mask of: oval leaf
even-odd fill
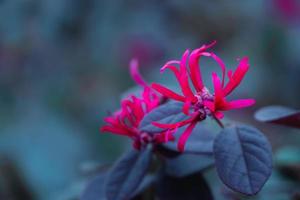
[[[155,145],[154,153],[159,154],[157,155],[162,156],[168,158],[174,158],[180,155],[182,153],[177,150],[176,151],[171,149],[166,148],[163,144],[157,144],[159,145]]]
[[[193,130],[189,138],[186,143],[184,153],[195,154],[213,154],[213,142],[216,136],[213,132],[208,130],[202,122],[199,122]],[[179,137],[183,132],[186,128],[186,126],[178,129],[178,131],[174,134],[175,140],[176,141],[169,142],[164,144],[164,147],[170,150],[174,151],[178,151],[177,145]]]
[[[270,106],[262,108],[255,113],[255,118],[259,121],[265,122],[278,124],[290,126],[300,128],[300,111],[290,108],[282,106]]]
[[[142,131],[149,133],[158,133],[164,130],[153,125],[152,126],[152,122],[157,122],[165,124],[174,123],[184,120],[189,118],[190,117],[182,113],[182,110],[183,104],[180,102],[171,101],[164,104],[153,110],[144,117],[140,124],[139,129]]]
[[[89,182],[86,187],[82,194],[80,199],[83,200],[106,200],[106,197],[104,191],[104,185],[106,177],[104,174],[99,174],[101,175],[98,175]]]
[[[208,184],[200,172],[183,178],[177,178],[169,176],[165,174],[161,174],[158,181],[157,188],[157,194],[155,194],[159,197],[156,199],[169,200],[184,200],[182,199],[191,200],[213,200],[213,196]]]
[[[128,199],[140,184],[147,172],[147,170],[151,162],[152,154],[152,148],[146,148],[140,151],[132,150],[119,159],[112,169],[108,178],[105,191],[106,192],[106,196],[108,200],[121,200]]]
[[[178,177],[178,178],[187,176],[206,169],[214,165],[214,160],[213,155],[205,155],[187,154],[185,153],[180,155],[175,158],[170,159],[166,159],[165,164],[165,172],[169,175],[173,177]]]
[[[238,192],[248,195],[253,195],[259,192],[271,174],[272,168],[272,153],[270,144],[264,135],[258,129],[248,126],[235,126],[224,128],[216,138],[214,144],[215,165],[219,176],[225,185]]]
[[[99,174],[88,183],[84,191],[81,196],[80,200],[105,200],[107,199],[105,195],[104,189],[104,185],[106,178],[107,177],[103,174]],[[130,199],[135,197],[138,195],[143,192],[155,182],[155,177],[152,175],[148,175],[144,177],[141,183],[137,189],[130,195]]]
[[[142,193],[148,188],[153,185],[154,185],[155,181],[156,181],[156,177],[153,175],[149,175],[145,176],[143,180],[139,186],[134,192],[131,196],[131,198],[135,198]]]

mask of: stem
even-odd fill
[[[223,123],[213,114],[214,115],[212,115],[214,119],[221,128],[224,128],[225,127]]]

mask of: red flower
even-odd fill
[[[150,87],[146,83],[141,76],[138,70],[138,64],[136,60],[132,60],[130,64],[130,73],[135,82],[143,88],[140,98],[133,95],[130,95],[126,98],[121,101],[121,109],[117,111],[111,116],[105,118],[104,120],[107,124],[102,127],[101,130],[103,132],[112,132],[110,133],[126,136],[131,138],[134,142],[133,144],[134,148],[139,149],[145,144],[150,143],[161,143],[169,141],[174,139],[172,135],[172,130],[168,130],[154,135],[139,131],[138,127],[141,121],[146,114],[155,108],[159,106],[161,99],[159,95]]]
[[[166,69],[170,69],[174,74],[180,86],[182,94],[179,94],[159,84],[155,83],[152,84],[152,88],[167,97],[174,100],[183,102],[183,112],[191,117],[189,119],[172,124],[161,124],[153,121],[153,125],[165,129],[174,129],[189,124],[184,132],[179,139],[178,146],[179,151],[183,151],[185,143],[191,133],[197,122],[204,120],[207,115],[212,116],[217,119],[221,119],[223,115],[222,111],[224,111],[246,107],[253,105],[256,101],[252,99],[241,99],[227,102],[226,97],[239,85],[249,68],[248,58],[246,57],[241,59],[237,68],[234,72],[228,70],[228,78],[229,80],[226,85],[224,84],[225,80],[226,68],[222,60],[212,52],[206,51],[217,42],[213,42],[212,44],[203,46],[190,52],[186,50],[180,61],[176,60],[168,61],[161,69],[161,73]],[[210,57],[218,63],[222,71],[222,76],[221,80],[215,72],[212,74],[212,78],[214,87],[214,94],[211,94],[208,89],[204,86],[201,75],[200,69],[198,65],[201,56]],[[190,88],[190,80],[194,88]],[[193,108],[193,113],[189,113],[191,108]]]

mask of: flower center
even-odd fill
[[[195,96],[197,99],[197,103],[195,105],[195,111],[199,112],[200,114],[200,118],[203,119],[208,115],[211,114],[210,110],[204,106],[204,101],[209,101],[213,102],[214,101],[214,97],[209,91],[206,87],[204,87],[201,92],[197,93]]]

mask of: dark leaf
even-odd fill
[[[275,162],[281,174],[285,175],[284,176],[296,181],[300,181],[300,149],[296,147],[288,146],[278,150],[276,153],[275,160],[277,162]]]
[[[239,126],[225,127],[216,138],[214,144],[215,165],[219,176],[223,182],[225,184],[230,188],[238,192],[248,195],[253,195],[260,191],[263,186],[271,174],[272,170],[272,153],[270,144],[264,135],[258,129],[248,126]]]
[[[106,179],[106,178],[105,174],[99,174],[99,175],[92,179],[87,185],[80,199],[83,200],[106,200],[107,198],[105,197],[104,186]],[[141,193],[151,185],[154,183],[155,179],[156,178],[152,175],[148,175],[144,177],[141,183],[137,189],[130,195],[130,198],[133,198]]]
[[[208,155],[202,154],[204,155],[188,154],[185,153],[180,155],[175,158],[165,160],[165,169],[167,174],[174,177],[184,177],[190,175],[194,173],[199,172],[210,167],[214,164],[214,160],[213,155]]]
[[[278,168],[281,174],[282,174],[287,177],[291,179],[291,180],[300,181],[300,164],[286,164],[288,165],[279,166]]]
[[[81,163],[79,167],[79,169],[82,175],[87,176],[97,175],[101,173],[105,173],[108,172],[112,165],[111,163],[105,163],[105,164],[94,161],[86,161],[82,163]]]
[[[144,191],[152,185],[153,185],[156,179],[157,178],[153,175],[149,175],[145,176],[142,182],[139,186],[134,192],[131,196],[133,198],[144,192]]]
[[[262,108],[255,113],[255,118],[259,121],[284,125],[300,128],[300,110],[297,110],[290,108],[282,106],[270,106]]]
[[[192,175],[181,178],[178,178],[172,177],[162,173],[158,181],[157,188],[157,193],[158,199],[165,200],[213,200],[213,197],[210,189],[209,186],[203,177],[201,173],[192,174]]]
[[[136,189],[137,189],[147,172],[147,170],[151,162],[152,154],[152,148],[146,148],[140,151],[132,150],[119,159],[112,169],[108,178],[105,191],[108,200],[121,200],[128,199]]]
[[[106,200],[104,189],[104,185],[106,177],[106,175],[104,174],[100,174],[91,180],[87,185],[80,199],[83,200]]]
[[[286,146],[277,150],[276,153],[275,157],[276,165],[282,166],[283,165],[296,164],[300,164],[300,148],[295,146]]]
[[[186,143],[184,153],[199,154],[212,154],[213,152],[213,142],[216,135],[211,131],[208,130],[202,122],[199,122],[193,130],[189,138]],[[186,125],[185,127],[181,127],[174,135],[176,139],[174,142],[169,142],[163,145],[167,148],[174,151],[178,151],[177,145],[179,136],[181,135],[186,128]]]
[[[139,129],[146,132],[151,133],[158,133],[164,130],[153,125],[152,126],[152,122],[156,122],[168,124],[171,123],[175,123],[186,119],[190,117],[182,113],[182,110],[183,104],[180,102],[171,101],[164,104],[153,110],[144,117],[140,124]]]
[[[154,150],[155,152],[155,153],[167,158],[174,158],[180,155],[181,153],[177,151],[166,148],[164,145],[160,144],[158,145],[156,145]]]

